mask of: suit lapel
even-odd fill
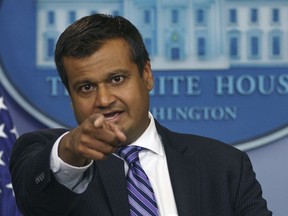
[[[99,172],[102,179],[103,184],[106,191],[107,195],[113,214],[114,215],[121,216],[121,215],[125,216],[129,215],[128,195],[127,192],[126,187],[127,189],[126,179],[124,173],[124,163],[121,159],[117,158],[114,156],[110,156],[108,159],[103,161],[98,164]]]
[[[199,193],[200,181],[199,164],[198,157],[192,152],[188,151],[185,145],[181,145],[181,140],[177,139],[177,143],[172,141],[167,137],[167,133],[172,133],[168,131],[162,131],[161,127],[159,124],[157,127],[158,131],[162,138],[162,140],[166,154],[169,173],[174,195],[178,213],[180,215],[190,215],[188,216],[196,215],[200,215],[199,202]]]
[[[187,215],[191,216],[196,215],[200,215],[199,200],[200,177],[199,166],[200,166],[197,155],[186,148],[185,145],[181,145],[182,140],[176,139],[177,142],[170,139],[169,137],[172,133],[166,130],[156,122],[156,126],[162,140],[166,154],[169,173],[176,204],[178,213],[180,215]],[[98,163],[99,172],[113,213],[113,215],[121,216],[125,216],[129,215],[129,209],[126,179],[124,173],[124,163],[121,159],[111,156],[108,159]]]

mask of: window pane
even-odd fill
[[[229,19],[230,23],[235,23],[233,24],[237,23],[237,13],[236,9],[230,9],[229,12]]]
[[[146,48],[149,54],[152,55],[152,40],[149,38],[145,38],[144,41]]]
[[[97,13],[97,11],[95,10],[91,10],[93,11],[90,11],[91,16],[92,15]]]
[[[272,12],[272,22],[277,23],[279,22],[279,9],[273,9]]]
[[[49,11],[47,17],[48,15],[48,24],[51,25],[55,23],[55,13],[53,11]]]
[[[274,56],[276,56],[280,55],[280,38],[278,36],[274,36],[272,39],[272,51]]]
[[[151,20],[151,14],[149,10],[145,10],[144,13],[144,23],[146,24],[150,24]]]
[[[257,23],[258,21],[258,10],[256,9],[251,9],[251,22],[253,23]]]
[[[205,56],[206,54],[206,43],[205,38],[201,37],[199,38],[198,39],[198,56]]]
[[[54,54],[54,50],[55,40],[52,38],[48,38],[47,43],[47,57],[49,58],[53,58]]]
[[[237,57],[238,55],[238,38],[236,37],[231,37],[230,40],[230,56],[233,57]]]
[[[76,12],[74,11],[70,11],[69,14],[69,22],[72,23],[76,21]]]
[[[258,37],[253,36],[252,38],[251,36],[251,56],[258,56],[259,54],[259,41]]]
[[[171,56],[172,60],[179,60],[180,58],[180,53],[179,48],[172,48],[171,51]]]
[[[115,10],[112,12],[113,16],[119,16],[120,15],[118,10]]]
[[[204,14],[204,10],[202,9],[197,9],[196,14],[196,20],[197,24],[204,24],[205,20]]]
[[[178,10],[172,10],[172,23],[176,24],[177,22],[178,24],[179,17]]]

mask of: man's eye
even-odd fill
[[[82,86],[81,86],[80,90],[82,91],[80,92],[88,92],[94,89],[94,87],[90,84],[86,84]]]
[[[122,76],[116,76],[112,78],[112,83],[119,83],[123,81],[124,79],[124,77]]]

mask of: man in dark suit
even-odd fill
[[[72,130],[60,129],[48,129],[24,134],[17,140],[12,153],[10,167],[17,202],[20,209],[24,215],[54,216],[75,215],[99,215],[103,216],[116,215],[147,215],[144,211],[150,212],[152,208],[149,204],[146,210],[134,206],[137,200],[129,188],[130,170],[138,165],[127,165],[118,150],[138,146],[142,149],[139,153],[140,163],[152,189],[149,192],[156,203],[156,215],[172,215],[237,216],[254,215],[264,216],[273,214],[267,209],[266,201],[262,197],[261,187],[256,178],[247,154],[219,141],[203,137],[172,132],[159,124],[149,111],[149,92],[153,87],[153,79],[149,57],[138,30],[127,20],[121,17],[113,17],[106,15],[96,14],[78,20],[64,31],[58,40],[55,53],[55,60],[58,71],[63,83],[69,92],[78,126]]]

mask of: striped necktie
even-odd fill
[[[128,172],[126,177],[127,179],[128,198],[130,207],[130,216],[138,216],[142,215],[147,216],[149,215],[154,216],[158,215],[158,210],[156,201],[154,193],[149,180],[142,167],[141,167],[138,154],[142,147],[136,146],[127,146],[121,147],[116,152],[119,156],[125,160],[129,167]]]

